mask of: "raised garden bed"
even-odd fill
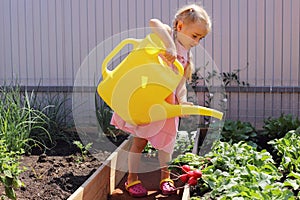
[[[107,199],[112,200],[123,200],[136,199],[129,196],[129,195],[125,190],[124,184],[126,180],[127,176],[127,171],[124,172],[124,168],[126,168],[127,164],[127,156],[126,152],[130,150],[129,149],[131,144],[131,139],[129,136],[129,139],[125,140],[108,158],[93,174],[90,178],[83,183],[67,200],[88,200],[99,199],[103,200]],[[156,170],[150,172],[138,174],[140,178],[148,189],[149,191],[148,196],[142,199],[148,200],[147,199],[152,200],[155,196],[155,199],[172,200],[187,200],[189,197],[189,188],[186,186],[180,190],[178,190],[177,194],[171,195],[170,196],[162,195],[160,191],[158,186],[160,179],[160,170]],[[183,186],[181,181],[175,182],[177,186]],[[157,159],[156,157],[151,159]]]
[[[192,168],[194,164],[197,169],[202,166],[201,171],[205,174],[196,187],[190,187],[180,182],[182,181],[175,182],[176,186],[182,185],[182,189],[176,195],[165,196],[161,195],[158,186],[160,175],[160,171],[158,170],[138,175],[144,184],[149,191],[149,195],[145,199],[186,200],[190,199],[192,195],[201,196],[205,193],[205,196],[210,195],[209,190],[201,191],[198,189],[206,189],[203,187],[208,187],[203,180],[207,181],[207,177],[214,177],[214,182],[209,182],[211,190],[217,190],[221,187],[230,187],[230,184],[223,185],[226,181],[218,181],[217,176],[225,180],[226,176],[222,177],[222,173],[214,173],[222,171],[226,174],[228,169],[232,165],[226,164],[228,158],[231,164],[236,162],[234,169],[243,170],[250,167],[255,173],[251,174],[250,171],[243,171],[243,176],[237,171],[233,171],[238,179],[244,179],[249,176],[248,181],[252,181],[254,187],[253,191],[257,193],[258,189],[262,193],[268,192],[268,187],[264,188],[265,181],[268,181],[273,188],[273,193],[267,193],[269,196],[282,198],[283,197],[292,196],[299,197],[300,192],[298,172],[292,172],[293,175],[285,176],[291,170],[298,170],[295,163],[293,169],[283,163],[280,164],[281,171],[278,170],[272,157],[266,150],[259,151],[242,141],[237,143],[231,144],[226,142],[218,141],[216,146],[212,149],[211,153],[207,159],[203,157],[199,160],[195,154],[197,154],[197,146],[201,145],[201,134],[197,134],[194,145],[193,154],[189,153],[190,156],[183,159],[180,163],[185,162],[190,163]],[[119,167],[124,169],[127,164],[127,154],[125,154],[129,149],[130,145],[127,140],[109,157],[105,166],[101,167],[97,171],[77,192],[73,194],[71,199],[100,199],[119,200],[132,199],[125,190],[124,185],[126,178],[126,171],[122,170],[118,171]],[[293,142],[294,148],[298,148],[298,139],[294,139],[299,136],[299,127],[298,130],[288,132],[285,137],[278,140],[273,140],[273,144],[284,146]],[[243,190],[244,185],[240,184],[235,187]],[[295,152],[299,151],[295,149],[290,156],[292,160]],[[266,173],[270,174],[262,179],[262,175]],[[231,191],[223,189],[225,195]],[[285,181],[284,185],[280,185],[280,180]],[[118,152],[122,149],[125,150],[124,154]],[[210,166],[213,167],[213,171],[208,170]],[[215,161],[221,161],[225,163],[219,163]],[[282,174],[282,168],[286,171]],[[205,164],[200,164],[203,160]],[[219,184],[216,188],[214,184]],[[189,161],[186,159],[195,159]],[[278,193],[279,190],[283,192]],[[245,164],[237,163],[241,162]],[[256,172],[255,170],[261,170]],[[218,153],[215,152],[217,149]],[[183,164],[178,165],[182,166]]]

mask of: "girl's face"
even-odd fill
[[[188,50],[193,47],[199,44],[200,40],[204,38],[207,35],[208,31],[206,24],[200,21],[198,21],[194,23],[184,23],[184,22],[180,20],[177,24],[177,38],[180,43]]]

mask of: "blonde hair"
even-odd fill
[[[209,16],[203,7],[199,5],[195,4],[188,4],[190,5],[186,5],[179,9],[175,15],[175,17],[173,23],[173,29],[176,31],[177,24],[179,20],[183,21],[185,23],[194,23],[200,21],[206,25],[208,33],[211,29],[211,21]]]
[[[177,11],[173,22],[173,29],[176,34],[178,21],[181,20],[182,22],[187,24],[191,23],[195,23],[199,21],[205,24],[207,28],[207,33],[211,31],[211,26],[212,26],[210,17],[202,6],[195,4],[190,4],[184,6]],[[192,73],[194,73],[194,64],[192,61],[192,55],[193,54],[189,53],[189,64],[186,69],[185,72],[185,76],[188,81],[190,81],[192,77]]]

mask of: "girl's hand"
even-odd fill
[[[169,65],[173,63],[177,57],[176,46],[171,35],[172,31],[171,27],[163,23],[158,19],[151,19],[149,23],[149,27],[150,26],[153,33],[157,34],[163,42],[166,48],[166,51],[159,56]]]
[[[169,65],[173,64],[177,56],[176,50],[172,50],[170,49],[166,51],[162,54],[159,54],[159,55],[163,60],[165,62]]]

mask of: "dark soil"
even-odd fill
[[[17,199],[20,200],[42,200],[47,199],[58,200],[67,199],[73,193],[92,175],[95,170],[99,168],[104,160],[109,156],[110,152],[100,152],[98,157],[96,158],[88,154],[83,161],[79,161],[82,157],[80,151],[75,145],[71,145],[65,142],[60,142],[50,151],[46,151],[46,153],[40,154],[24,156],[21,161],[21,165],[26,167],[26,171],[18,178],[24,183],[23,187],[16,189]],[[0,192],[3,193],[3,187],[0,187]]]
[[[43,153],[35,150],[34,150],[31,155],[24,155],[19,163],[27,169],[18,177],[24,185],[23,187],[15,189],[17,198],[19,200],[66,200],[96,171],[111,153],[112,152],[104,151],[86,155],[85,159],[82,160],[80,149],[74,145],[60,140],[54,148]],[[145,173],[139,175],[144,184],[149,190],[148,196],[140,199],[181,200],[182,189],[178,190],[178,193],[173,195],[162,195],[159,189],[159,183],[160,171],[153,171],[155,172]],[[113,195],[109,195],[108,199],[113,200],[121,200],[136,199],[129,196],[124,186],[127,176],[125,176],[118,185]],[[115,141],[110,140],[117,146],[128,137],[127,136],[123,136]],[[4,189],[2,185],[0,185],[0,194],[4,194]],[[183,186],[181,182],[176,181],[175,183],[177,187]]]

